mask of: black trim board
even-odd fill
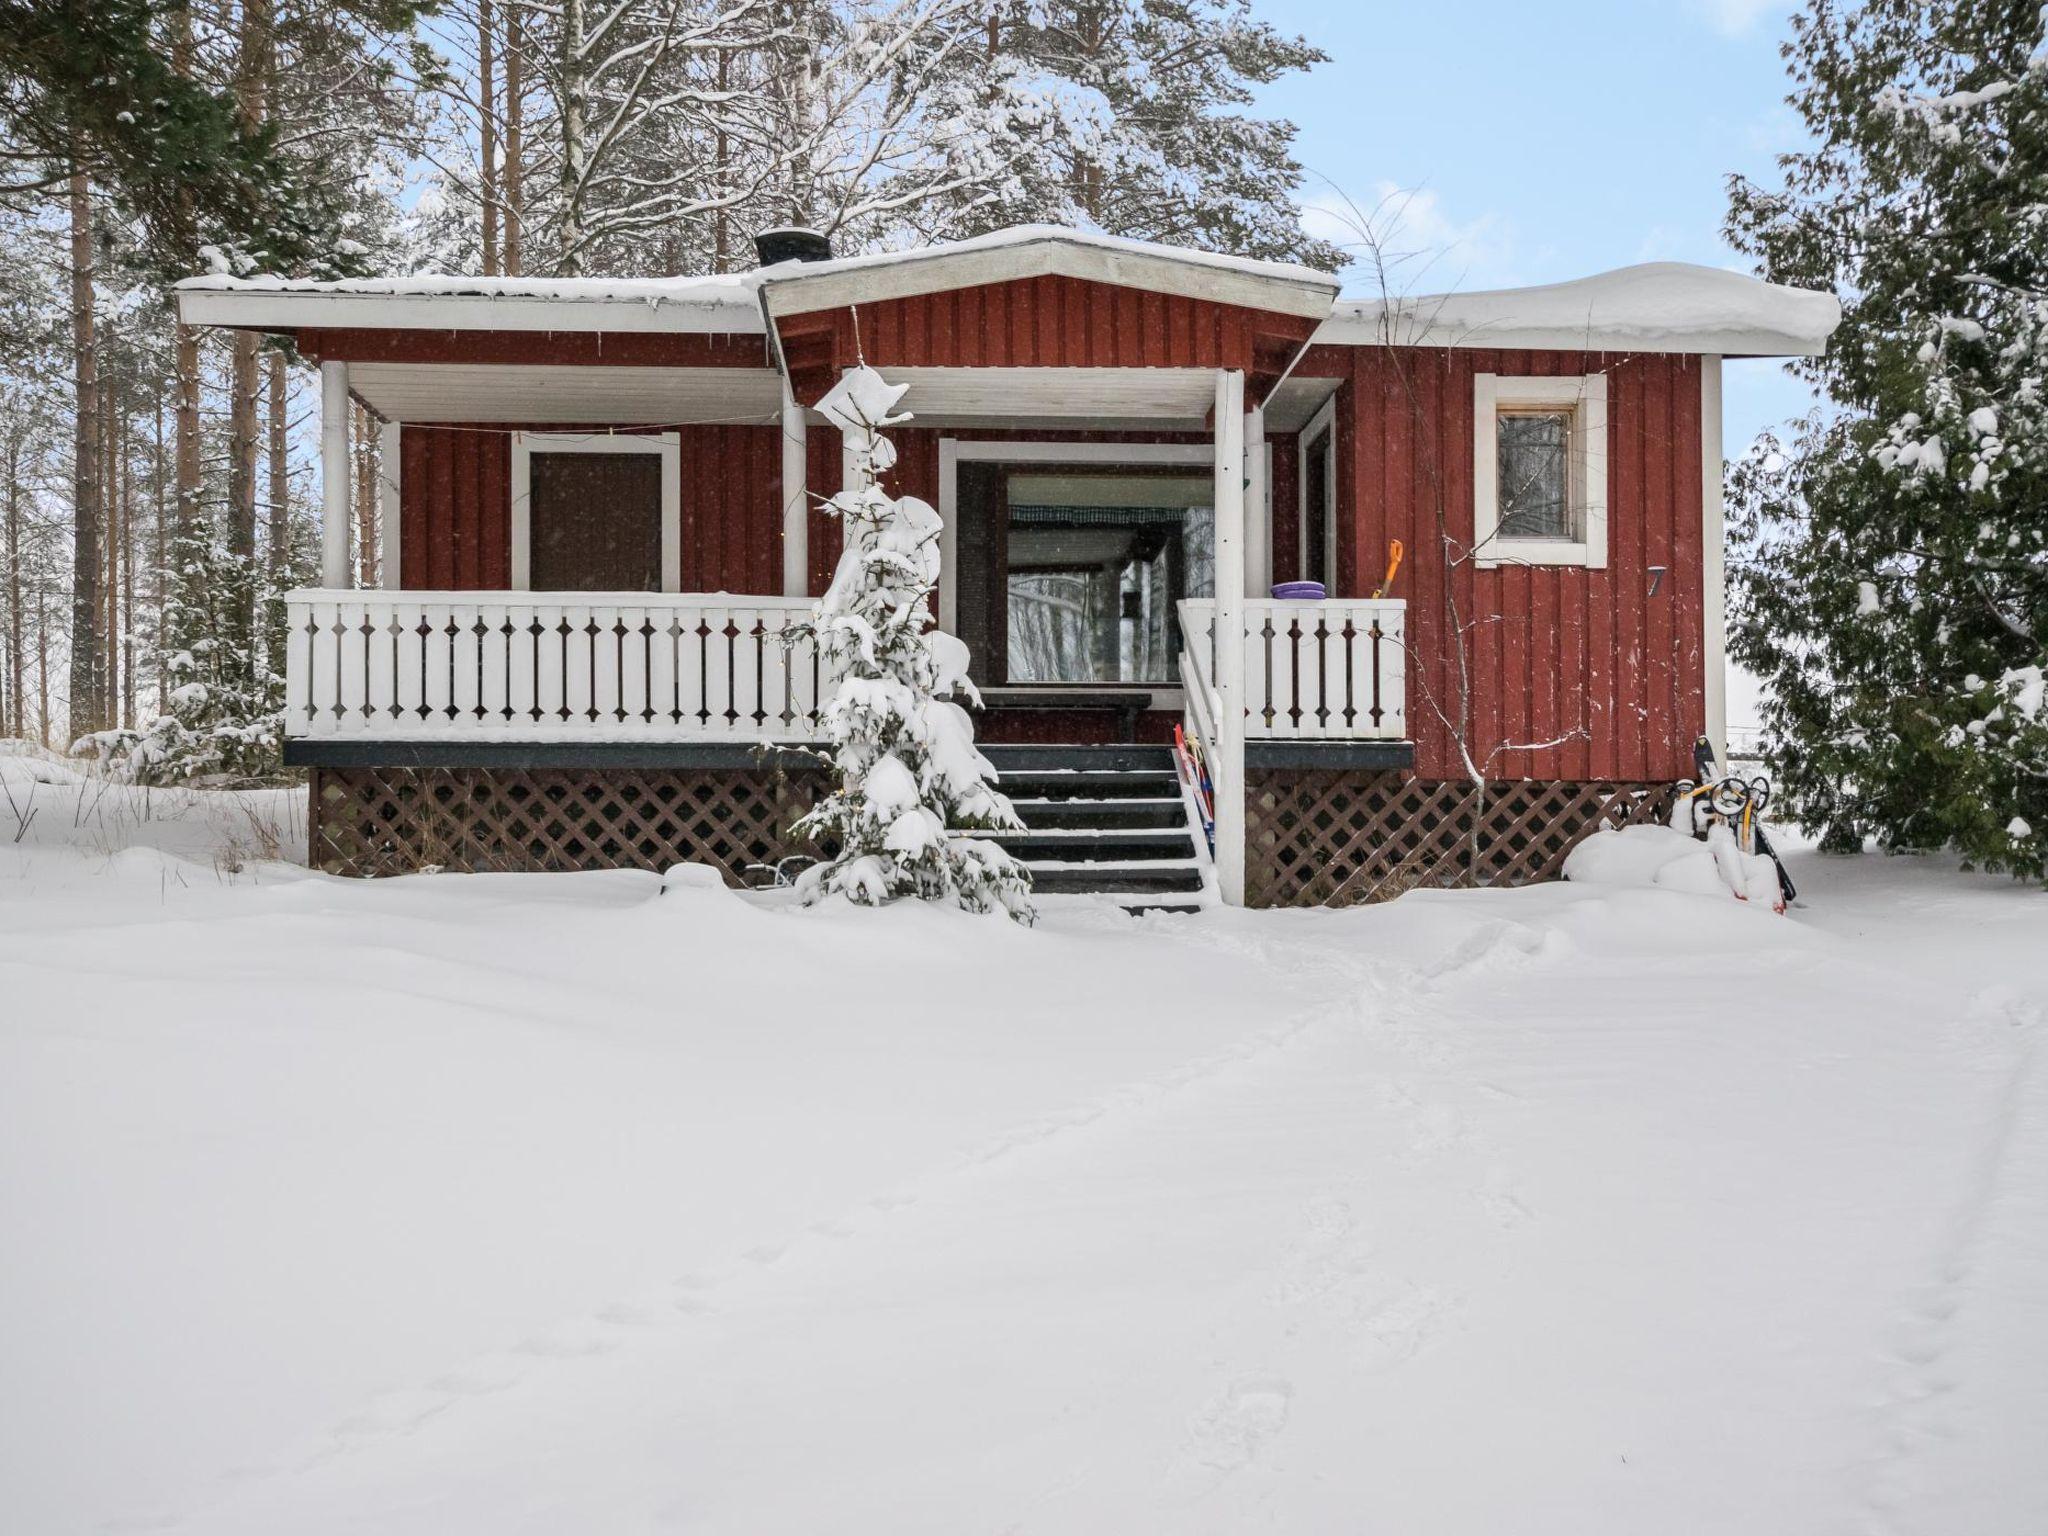
[[[824,768],[816,749],[795,745],[764,746],[746,742],[610,742],[453,740],[439,741],[294,739],[284,744],[284,764],[296,767],[499,768],[524,769],[563,768],[787,770]]]
[[[1258,739],[1245,742],[1246,769],[1315,769],[1381,771],[1407,769],[1413,767],[1415,751],[1412,741],[1300,739],[1290,740]]]
[[[745,742],[613,742],[454,740],[290,739],[284,745],[284,763],[294,767],[512,768],[718,769],[767,771],[823,768],[819,748],[796,745],[763,746]],[[1414,745],[1409,741],[1287,740],[1253,739],[1245,745],[1247,769],[1399,770],[1413,767]],[[1014,751],[1065,758],[1087,750],[1042,743]],[[1000,743],[983,745],[1000,770],[1008,753]],[[1139,748],[1149,762],[1161,749]],[[1110,756],[1118,748],[1094,749]]]

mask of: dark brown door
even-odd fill
[[[654,452],[533,453],[529,463],[530,586],[537,591],[657,591],[661,589],[662,456]]]

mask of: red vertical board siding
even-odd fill
[[[1409,601],[1409,719],[1422,777],[1462,774],[1454,733],[1438,715],[1460,712],[1457,652],[1448,603],[1454,603],[1472,679],[1469,740],[1498,776],[1664,778],[1682,775],[1703,714],[1699,371],[1696,360],[1666,355],[1605,356],[1554,352],[1359,348],[1347,358],[1349,397],[1339,409],[1340,593],[1353,596],[1378,586],[1389,538],[1403,539],[1408,555],[1395,593]],[[1606,569],[1501,567],[1480,571],[1464,556],[1473,534],[1473,375],[1562,375],[1598,371],[1609,377],[1609,557]],[[1649,597],[1650,565],[1667,567],[1658,597]],[[1572,736],[1555,747],[1504,751],[1502,747]]]
[[[1273,578],[1276,582],[1295,579],[1300,575],[1300,515],[1299,440],[1297,436],[1274,434],[1268,440],[1269,494]]]
[[[820,500],[837,494],[841,486],[843,468],[838,433],[814,428],[807,433],[808,491],[811,497],[807,533],[810,593],[823,594],[829,585],[841,550],[840,522],[820,509]]]

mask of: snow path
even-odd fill
[[[2040,896],[1909,860],[1800,860],[1812,905],[1788,920],[1688,895],[1569,888],[1411,897],[1375,911],[1141,919],[1065,906],[1036,934],[923,912],[787,915],[630,876],[345,883],[263,868],[230,883],[143,850],[91,859],[50,848],[0,856],[0,995],[23,1001],[0,1030],[0,1275],[0,1503],[34,1532],[1023,1531],[1824,1532],[2036,1536],[2048,1523],[2039,1426],[2048,1419],[2048,918]]]

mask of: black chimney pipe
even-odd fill
[[[807,262],[830,261],[833,257],[829,237],[815,230],[797,226],[764,229],[754,235],[758,265],[765,267],[788,261]]]

